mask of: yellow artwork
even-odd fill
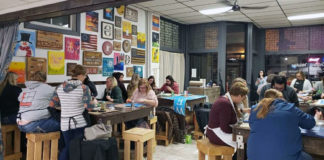
[[[145,33],[138,32],[137,37],[137,47],[143,49],[145,49],[145,45],[146,37]]]
[[[25,66],[26,66],[25,62],[11,62],[9,66],[9,71],[16,73],[18,76],[17,83],[19,84],[23,84],[25,81]]]
[[[124,15],[125,7],[125,5],[122,5],[116,8],[117,9],[117,13],[120,15]]]
[[[49,51],[48,54],[48,74],[51,75],[63,75],[64,73],[65,62],[65,58],[64,52],[56,51]]]
[[[126,21],[122,21],[123,34],[123,38],[130,39],[132,39],[132,27],[131,22]]]
[[[152,48],[152,63],[159,63],[159,48]]]

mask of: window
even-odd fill
[[[160,38],[161,48],[162,50],[178,52],[181,50],[180,37],[181,26],[178,24],[161,18],[160,23],[161,27],[160,28]]]

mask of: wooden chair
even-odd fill
[[[142,160],[143,156],[143,150],[144,142],[148,141],[147,148],[147,158],[148,160],[152,160],[153,146],[154,137],[155,132],[151,129],[139,128],[133,128],[123,132],[124,146],[124,160],[130,160],[130,141],[134,141],[136,144],[135,150],[135,154],[136,160]]]
[[[60,132],[58,131],[59,132],[41,133],[27,133],[26,135],[27,141],[28,139],[27,146],[27,160],[57,160],[58,158],[58,141],[60,137]]]
[[[227,146],[216,145],[209,142],[210,141],[206,138],[202,138],[204,139],[197,140],[197,146],[199,153],[199,160],[205,160],[205,155],[208,155],[208,160],[222,160],[222,156],[223,158],[223,160],[232,160],[232,156],[234,153],[234,148]]]
[[[4,149],[3,156],[4,154],[4,160],[17,160],[22,158],[22,154],[20,150],[20,146],[21,136],[20,130],[18,129],[17,125],[2,125],[1,128],[2,132],[2,136]]]

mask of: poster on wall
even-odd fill
[[[112,53],[113,49],[113,46],[111,42],[109,41],[105,41],[102,46],[102,50],[104,54],[108,56]]]
[[[124,18],[131,21],[136,22],[138,22],[138,11],[134,9],[127,7],[125,7]]]
[[[25,66],[26,66],[25,62],[11,62],[9,66],[8,71],[16,73],[18,76],[17,83],[19,84],[23,84],[25,81]]]
[[[100,52],[94,52],[88,51],[84,51],[83,54],[83,65],[88,66],[101,66],[102,62],[102,53]]]
[[[102,73],[103,76],[111,76],[114,70],[114,64],[113,66],[114,61],[113,58],[103,58]]]
[[[14,55],[16,56],[20,56],[27,57],[35,56],[35,47],[36,41],[35,36],[36,36],[35,32],[31,31],[29,31],[19,30],[17,37],[17,43],[15,47]]]
[[[121,29],[117,28],[115,28],[115,34],[114,32],[115,36],[116,41],[117,40],[121,40],[122,38],[122,33]]]
[[[124,40],[122,46],[123,44],[123,49],[125,53],[128,53],[130,51],[131,47],[131,42],[128,40]]]
[[[160,18],[156,16],[153,15],[152,18],[152,30],[157,31],[157,33],[160,29]]]
[[[104,17],[102,18],[112,21],[114,21],[114,8],[112,7],[107,8],[103,9]]]
[[[95,51],[97,50],[97,35],[93,35],[84,33],[81,33],[81,44],[82,50],[86,50]]]
[[[155,47],[159,47],[159,34],[154,32],[152,34],[152,46]]]
[[[117,13],[122,16],[124,15],[125,5],[121,5],[121,6],[115,8],[117,9]]]
[[[152,48],[152,63],[159,63],[159,48]]]
[[[72,76],[73,74],[73,70],[77,64],[78,63],[67,63],[67,71],[66,75],[68,76]]]
[[[136,25],[132,25],[132,35],[137,35],[137,26]]]
[[[121,51],[121,42],[114,41],[113,43],[113,47],[114,49],[113,50],[117,51]]]
[[[123,31],[123,38],[130,39],[132,38],[132,33],[131,22],[126,21],[122,21],[122,23],[123,27],[122,25]]]
[[[98,32],[98,13],[96,12],[86,12],[86,30],[89,31]]]
[[[80,50],[80,39],[68,37],[65,37],[65,59],[74,60],[79,60]]]
[[[88,74],[98,74],[98,67],[85,67],[87,75]]]
[[[115,16],[115,27],[117,27],[121,28],[122,24],[122,18],[118,16]]]
[[[137,36],[132,36],[131,45],[131,46],[136,47],[137,47]]]
[[[131,63],[131,59],[129,55],[125,55],[125,65],[127,65]]]
[[[124,54],[122,53],[114,53],[114,70],[122,70],[120,71],[124,70]]]
[[[126,67],[126,77],[132,77],[132,76],[134,72],[134,68],[132,67]]]
[[[131,50],[131,63],[134,64],[145,64],[145,50],[141,50],[133,48]]]
[[[62,50],[63,48],[63,34],[51,32],[41,31],[37,31],[37,42],[36,47],[38,48],[45,49],[58,50]]]
[[[31,81],[34,80],[33,75],[38,71],[40,71],[46,74],[47,76],[47,62],[46,58],[39,58],[33,57],[29,57],[27,58],[26,71],[26,77],[27,81]]]
[[[138,32],[137,37],[137,48],[145,49],[145,44],[146,40],[145,33]]]
[[[135,71],[132,71],[136,74],[138,74],[142,79],[143,77],[143,66],[133,66],[133,70]]]
[[[102,25],[101,30],[102,28],[101,36],[102,38],[107,39],[113,40],[114,38],[114,25],[110,23],[102,22]]]
[[[62,75],[64,74],[65,64],[64,52],[58,51],[48,51],[48,75]]]

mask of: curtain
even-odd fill
[[[160,64],[159,68],[160,68],[159,84],[160,82],[159,86],[161,86],[165,83],[165,79],[167,75],[171,75],[174,79],[179,85],[179,91],[180,93],[183,92],[184,87],[185,71],[185,59],[184,54],[180,53],[174,53],[165,51],[161,51],[160,54]]]

